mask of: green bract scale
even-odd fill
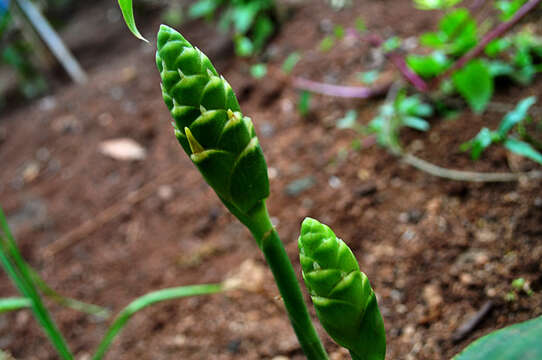
[[[179,142],[211,186],[230,210],[236,214],[247,214],[269,196],[269,185],[266,163],[250,118],[242,115],[238,101],[231,87],[225,79],[219,75],[205,54],[190,44],[180,33],[162,24],[158,33],[156,63],[161,75],[163,98],[174,119],[175,134]]]
[[[303,222],[300,236],[298,241],[303,277],[308,288],[321,323],[328,333],[336,342],[350,351],[353,359],[374,360],[381,360],[385,358],[386,345],[384,324],[377,303],[375,295],[365,274],[361,272],[355,257],[349,248],[341,239],[337,238],[329,227],[311,218],[306,218]]]

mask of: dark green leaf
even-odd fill
[[[493,79],[490,72],[489,67],[486,63],[480,60],[473,60],[462,69],[452,75],[453,83],[460,94],[465,98],[472,110],[476,113],[482,113],[485,109],[491,98],[494,88]]]
[[[134,17],[133,12],[132,0],[118,0],[118,3],[123,15],[126,24],[131,32],[138,38],[143,41],[148,42],[140,33],[136,26]]]
[[[529,360],[542,359],[542,346],[540,346],[540,340],[542,337],[542,316],[522,323],[509,326],[497,331],[491,333],[473,342],[459,354],[452,359],[454,360],[507,360],[518,359]]]
[[[302,91],[299,96],[298,109],[300,113],[302,116],[306,116],[308,114],[310,107],[311,93],[307,91]]]

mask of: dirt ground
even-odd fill
[[[263,258],[248,232],[228,213],[183,152],[173,136],[169,115],[161,97],[153,46],[139,42],[128,33],[118,15],[103,25],[103,35],[75,52],[89,71],[90,81],[85,87],[66,84],[45,98],[0,115],[0,200],[25,256],[53,288],[66,295],[118,311],[139,295],[165,287],[217,282],[239,273],[250,274],[248,289],[157,304],[136,315],[114,343],[106,359],[303,359],[302,353],[290,327],[277,290]],[[376,146],[354,152],[349,146],[358,136],[354,131],[337,129],[334,124],[349,108],[358,110],[360,123],[368,123],[383,99],[349,100],[314,95],[309,115],[303,119],[296,110],[297,92],[284,79],[279,67],[292,50],[302,51],[303,57],[293,74],[321,81],[355,85],[355,73],[369,69],[375,60],[367,44],[357,41],[342,41],[326,54],[317,49],[330,23],[351,26],[359,15],[373,32],[410,37],[433,28],[437,20],[433,13],[414,10],[408,0],[358,0],[350,9],[334,13],[323,0],[299,4],[266,52],[270,71],[263,81],[249,76],[249,62],[232,57],[232,47],[207,24],[191,21],[179,27],[189,40],[205,51],[236,90],[244,112],[253,118],[270,169],[271,195],[267,204],[298,274],[297,238],[301,221],[308,215],[328,224],[350,245],[377,293],[386,328],[389,359],[448,359],[476,338],[497,328],[542,315],[542,195],[540,181],[528,180],[495,184],[463,183],[436,178],[407,166]],[[535,170],[536,164],[509,156],[502,148],[490,148],[477,163],[458,150],[459,145],[477,133],[482,126],[495,127],[503,114],[490,110],[480,117],[465,111],[452,120],[433,119],[430,133],[405,132],[402,139],[407,149],[443,167],[476,171]],[[57,359],[53,350],[29,312],[0,315],[0,348],[10,351],[16,359]],[[78,359],[88,359],[110,323],[51,304],[52,312]],[[128,162],[111,159],[98,152],[101,141],[128,136],[148,151],[145,160]],[[540,76],[532,87],[501,86],[494,101],[511,105],[530,95],[542,95],[542,80]],[[476,330],[458,342],[452,339],[458,328],[490,301],[493,307]],[[514,279],[524,277],[535,294],[518,293],[516,301],[504,301]],[[144,34],[152,37],[160,22],[156,12],[141,20]],[[328,350],[334,360],[349,358],[318,327]],[[0,277],[0,296],[17,295],[4,275]],[[117,2],[99,2],[96,8],[113,15]]]

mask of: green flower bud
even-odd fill
[[[361,272],[355,257],[349,248],[341,239],[337,238],[329,227],[311,218],[306,218],[302,224],[300,237],[298,241],[303,277],[308,288],[319,319],[326,331],[337,343],[350,351],[354,359],[373,360],[381,360],[385,358],[386,344],[384,324],[378,306],[375,295],[365,274]]]
[[[219,75],[207,57],[198,49],[193,47],[180,33],[162,24],[158,34],[156,61],[161,76],[163,98],[174,119],[175,136],[210,185],[229,208],[233,205],[235,214],[247,214],[269,196],[269,185],[266,163],[250,118],[242,115],[238,101],[231,87],[225,79]]]

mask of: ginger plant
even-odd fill
[[[178,141],[226,207],[250,230],[270,267],[282,297],[291,322],[303,350],[309,359],[327,359],[327,355],[310,319],[294,270],[280,239],[270,220],[265,201],[269,194],[269,182],[267,172],[267,166],[250,118],[243,115],[236,97],[231,87],[224,78],[220,76],[208,58],[198,49],[193,47],[180,33],[162,24],[159,31],[157,41],[156,63],[162,79],[162,92],[164,100],[174,120],[174,131]]]

